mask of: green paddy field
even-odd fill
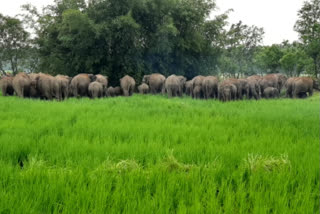
[[[313,97],[306,99],[251,100],[222,103],[218,101],[193,100],[189,97],[169,99],[163,96],[142,96],[107,98],[98,100],[82,99],[70,99],[62,102],[34,100],[0,96],[0,214],[15,213],[148,213],[288,213],[318,213],[320,208],[320,171],[319,124],[320,96],[317,92]]]

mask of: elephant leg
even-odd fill
[[[310,97],[313,96],[313,88],[309,89],[309,95]]]

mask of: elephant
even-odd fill
[[[264,89],[268,87],[273,87],[278,89],[279,91],[280,92],[285,83],[287,78],[284,75],[280,74],[269,74],[265,76],[264,76],[260,82],[261,94],[263,94]]]
[[[223,82],[228,83],[229,83],[235,86],[236,88],[236,95],[235,99],[242,99],[242,93],[241,82],[237,79],[233,78],[229,78],[231,79],[228,79]]]
[[[219,100],[223,101],[224,102],[234,100],[236,100],[237,96],[237,87],[233,84],[229,82],[231,81],[223,81],[219,86]]]
[[[138,85],[138,90],[140,94],[148,94],[149,92],[149,87],[146,83],[142,83],[139,87]]]
[[[263,93],[264,98],[268,99],[271,98],[279,98],[279,90],[277,88],[269,87],[264,90],[264,95]]]
[[[111,86],[107,88],[106,95],[108,97],[114,97],[115,96],[115,92],[114,87]]]
[[[90,83],[88,89],[90,98],[95,99],[95,98],[99,98],[103,97],[104,91],[103,85],[100,81],[99,83],[96,79],[96,81]]]
[[[238,79],[238,80],[240,84],[240,99],[242,99],[244,95],[245,97],[246,95],[247,100],[249,97],[250,89],[249,85],[249,81],[246,79]]]
[[[192,83],[193,85],[192,80],[188,80],[190,81],[186,81],[185,86],[185,94],[188,96],[192,96]]]
[[[249,99],[254,98],[257,100],[260,99],[261,95],[261,91],[260,82],[262,79],[262,77],[258,75],[254,75],[252,76],[246,77],[249,89]]]
[[[57,83],[58,81],[59,93],[61,93],[57,96],[61,99],[67,99],[69,95],[69,91],[71,79],[70,77],[63,75],[59,75],[55,76]]]
[[[120,86],[118,86],[114,88],[114,96],[119,96],[123,95],[123,92]]]
[[[184,86],[186,82],[186,78],[182,76],[172,75],[171,75],[166,79],[165,84],[165,90],[168,94],[168,97],[173,97],[177,96],[181,97],[183,94]]]
[[[13,79],[12,84],[15,92],[18,96],[22,98],[27,97],[31,96],[30,95],[31,80],[29,76],[25,73],[23,72],[19,72]]]
[[[291,98],[293,97],[293,84],[296,79],[298,79],[298,77],[292,77],[288,79],[285,84],[286,92],[286,97]]]
[[[14,95],[13,81],[13,77],[9,76],[3,76],[0,81],[1,91],[2,89],[2,95],[5,96],[9,96],[7,95],[11,96]]]
[[[202,90],[204,93],[204,98],[207,99],[214,98],[218,98],[218,82],[219,82],[217,77],[212,76],[208,76],[203,79]]]
[[[88,91],[88,87],[90,83],[96,80],[96,76],[92,74],[86,74],[82,73],[84,74],[79,74],[72,78],[70,85],[73,95],[78,98],[80,96],[89,96]]]
[[[36,86],[37,82],[37,78],[39,75],[39,73],[31,73],[27,75],[29,76],[31,80],[30,93],[30,97],[33,98],[39,98],[39,96],[40,96]]]
[[[312,96],[313,95],[313,91],[314,85],[315,80],[309,77],[298,77],[300,78],[296,78],[293,82],[292,85],[293,93],[292,91],[293,97],[293,98],[297,98],[300,94],[307,93],[308,93],[308,96]]]
[[[201,75],[197,76],[192,79],[192,98],[194,98],[199,99],[204,97],[203,94],[203,86],[202,88],[203,81],[205,77]],[[197,89],[195,90],[194,89],[197,87]],[[195,91],[197,94],[194,94]]]
[[[60,88],[59,81],[54,77],[48,74],[40,73],[36,76],[35,80],[36,82],[36,89],[40,97],[40,98],[44,99],[51,100],[55,97],[57,100],[61,100],[60,94]]]
[[[135,84],[136,84],[134,79],[131,77],[127,75],[124,76],[124,77],[120,79],[120,85],[123,92],[124,96],[132,96],[133,92],[135,88]]]
[[[104,76],[100,74],[96,75],[96,81],[99,82],[103,85],[103,96],[106,96],[108,85],[108,77],[106,76]]]
[[[157,73],[153,73],[155,74],[145,75],[144,76],[142,80],[142,83],[145,83],[149,85],[150,91],[153,94],[161,93],[164,87],[165,82],[166,78],[161,74]]]
[[[287,80],[287,77],[285,75],[278,73],[276,74],[275,74],[278,78],[278,88],[280,94],[283,87],[284,87]]]
[[[202,97],[202,87],[198,85],[193,88],[192,97],[195,99],[201,99]]]

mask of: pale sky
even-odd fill
[[[264,42],[265,45],[269,45],[275,43],[280,43],[284,40],[294,41],[298,39],[298,34],[292,29],[297,19],[297,12],[302,6],[304,0],[215,0],[219,8],[214,14],[223,12],[232,7],[235,11],[229,14],[229,23],[236,23],[240,20],[242,20],[244,24],[251,25],[255,25],[259,27],[263,27],[265,31]],[[48,4],[53,3],[53,0],[0,0],[0,13],[7,15],[13,16],[21,12],[20,7],[23,4],[30,3],[40,8]]]

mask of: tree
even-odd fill
[[[236,75],[245,74],[247,75],[253,73],[253,58],[255,53],[263,38],[264,32],[263,28],[259,28],[255,26],[250,26],[243,24],[241,21],[236,24],[231,24],[230,29],[226,32],[224,40],[225,48],[223,59],[219,63],[232,63],[232,66],[221,65],[221,68],[232,68],[234,69],[231,74],[234,76]]]
[[[284,54],[282,48],[281,49],[280,45],[277,45],[273,44],[275,45],[264,47],[257,52],[255,56],[255,60],[260,68],[265,71],[263,72],[266,73],[275,73],[280,72],[281,67],[280,60],[283,56]]]
[[[306,53],[313,59],[314,67],[314,75],[317,76],[320,74],[320,0],[313,0],[309,1],[305,1],[302,8],[299,10],[298,15],[299,18],[295,24],[294,29],[300,34],[300,39],[305,46]]]
[[[22,23],[19,19],[10,17],[8,16],[4,16],[0,13],[0,69],[4,74],[4,65],[9,64],[13,73],[14,74],[18,73],[19,69],[23,66],[23,62],[27,57],[26,50],[30,47],[29,33],[24,30]]]

